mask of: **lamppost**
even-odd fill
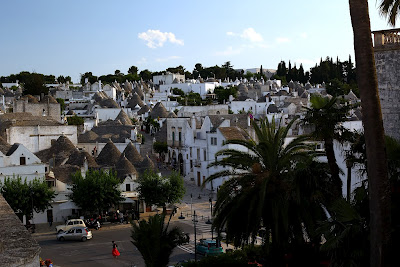
[[[212,199],[210,196],[209,200],[211,213],[211,218],[210,216],[207,222],[206,220],[206,224],[211,224],[211,230],[212,238],[213,240],[213,235],[212,220]]]
[[[194,232],[194,237],[195,253],[195,262],[197,262],[197,246],[196,241],[197,243],[196,237],[197,239],[196,232],[196,213],[194,210],[193,214],[193,218]]]

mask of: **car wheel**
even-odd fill
[[[86,237],[82,237],[81,240],[83,242],[84,242],[88,239]]]
[[[65,241],[65,238],[64,237],[60,237],[59,240],[61,241]]]

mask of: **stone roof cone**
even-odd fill
[[[158,102],[154,107],[152,111],[151,110],[150,115],[153,119],[162,118],[167,118],[169,114],[165,107],[164,106],[161,102]]]
[[[116,165],[121,154],[120,152],[111,140],[109,140],[100,153],[96,159],[96,162],[100,165],[107,166],[111,167]]]
[[[143,158],[138,151],[134,145],[130,142],[126,147],[123,152],[123,153],[128,160],[135,166],[136,165],[140,165],[140,164],[143,160]]]
[[[117,173],[117,177],[122,181],[128,175],[137,175],[137,172],[135,168],[132,164],[124,155],[122,153],[117,163],[116,164],[115,169]]]
[[[123,125],[133,125],[131,120],[128,116],[124,111],[125,110],[121,110],[117,117],[116,117],[115,121],[119,120]]]

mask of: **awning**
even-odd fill
[[[125,197],[120,203],[135,203],[135,201],[133,199]]]
[[[76,209],[80,209],[80,208],[76,206],[74,202],[70,201],[63,203],[59,205],[59,207],[61,210]]]

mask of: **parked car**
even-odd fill
[[[67,231],[58,233],[57,236],[57,240],[61,241],[68,240],[76,240],[83,241],[83,242],[92,238],[92,233],[87,227],[83,227],[79,226],[80,227],[74,227],[70,229]]]
[[[212,255],[217,255],[223,253],[223,249],[220,244],[218,241],[218,243],[214,240],[200,239],[200,241],[196,246],[197,253],[200,254],[207,256]]]
[[[63,232],[68,230],[74,227],[86,227],[85,222],[81,219],[69,219],[71,220],[66,220],[68,221],[64,224],[66,225],[59,225],[55,228],[57,233]]]

